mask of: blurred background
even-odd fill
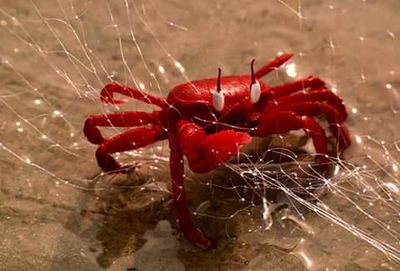
[[[221,270],[398,270],[400,259],[400,163],[400,89],[399,72],[400,1],[395,0],[378,1],[370,0],[338,1],[296,0],[235,1],[131,0],[56,0],[51,2],[42,0],[0,0],[0,253],[0,270]],[[224,74],[248,74],[250,60],[255,58],[260,66],[282,52],[292,52],[295,56],[285,67],[263,79],[268,84],[273,85],[311,75],[319,76],[328,82],[334,92],[344,100],[349,112],[347,123],[354,143],[345,153],[343,159],[331,158],[337,169],[331,178],[320,177],[324,193],[312,194],[311,201],[279,187],[281,195],[275,195],[263,181],[241,180],[223,170],[200,176],[187,172],[187,188],[196,223],[219,242],[213,251],[201,251],[188,244],[178,229],[174,218],[169,185],[168,144],[163,142],[118,156],[121,162],[132,164],[132,169],[126,174],[102,174],[93,155],[97,147],[88,143],[82,132],[83,123],[89,115],[131,110],[153,110],[136,101],[118,107],[101,104],[99,97],[100,89],[108,82],[115,81],[145,90],[155,95],[166,96],[175,85],[192,80],[216,76],[217,67],[221,67]],[[269,140],[267,151],[276,146],[294,150],[304,144],[300,135],[292,134]],[[276,176],[290,169],[273,162],[267,172]],[[119,133],[117,127],[103,130],[109,136]],[[231,172],[241,173],[244,167],[229,167]],[[260,165],[249,163],[247,169]]]

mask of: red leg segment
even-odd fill
[[[123,99],[114,99],[113,96],[114,93],[118,93],[135,99],[139,100],[148,104],[156,105],[162,108],[167,106],[165,99],[148,94],[140,90],[121,85],[117,83],[110,83],[103,88],[101,92],[101,99],[104,103],[119,104],[127,102]]]
[[[190,169],[195,172],[200,173],[208,172],[214,169],[230,159],[234,155],[239,153],[240,147],[247,143],[251,142],[251,137],[246,133],[238,132],[231,130],[226,130],[218,132],[214,134],[207,135],[202,128],[190,122],[184,121],[179,121],[178,123],[179,131],[178,129],[180,141],[182,145],[184,154],[188,160]]]
[[[275,103],[271,103],[271,106],[275,105],[278,109],[282,106],[284,106],[302,103],[309,102],[325,102],[335,108],[339,113],[343,119],[347,119],[347,112],[343,100],[330,90],[324,88],[310,92],[298,92],[291,95],[282,97],[277,99]]]
[[[280,107],[280,110],[293,111],[300,115],[317,116],[323,114],[326,118],[329,124],[330,129],[333,134],[337,140],[337,151],[341,152],[351,144],[351,141],[349,133],[346,127],[342,124],[344,120],[343,116],[338,112],[335,108],[328,104],[316,102],[305,102],[307,103],[302,103],[285,106]]]
[[[319,78],[312,76],[307,77],[307,78],[289,83],[277,86],[267,90],[271,98],[275,98],[275,99],[292,94],[292,93],[306,89],[315,90],[322,88],[325,86],[325,82]]]
[[[187,208],[187,203],[184,188],[184,174],[183,155],[185,155],[189,161],[189,167],[196,172],[206,172],[212,170],[238,152],[241,145],[249,142],[251,138],[248,134],[237,132],[231,130],[225,131],[210,135],[207,135],[202,128],[192,123],[182,120],[178,122],[178,130],[176,135],[170,135],[170,146],[171,150],[170,159],[170,170],[172,178],[172,185],[178,221],[182,231],[190,242],[203,249],[211,248],[212,243],[202,231],[194,226],[192,222],[190,213]]]
[[[100,144],[105,140],[97,127],[125,127],[140,126],[148,124],[152,124],[157,123],[158,119],[159,111],[155,111],[151,113],[143,112],[125,112],[112,114],[94,115],[88,117],[85,122],[84,127],[84,133],[90,143],[94,144]]]
[[[320,161],[322,162],[324,170],[328,170],[328,161],[325,156],[327,153],[327,141],[326,136],[324,130],[320,126],[314,119],[307,116],[300,116],[293,112],[285,111],[281,111],[270,114],[266,114],[262,119],[257,127],[255,132],[256,136],[263,137],[274,134],[279,134],[286,133],[293,130],[303,129],[311,138],[313,142],[315,149],[317,153],[322,154],[320,157]]]
[[[281,66],[293,56],[293,54],[290,54],[286,53],[279,56],[272,60],[261,68],[255,73],[255,77],[257,78],[261,78],[262,77]]]
[[[211,248],[212,243],[208,237],[199,229],[194,226],[191,217],[191,215],[187,207],[186,194],[184,188],[184,168],[183,155],[180,144],[179,140],[174,135],[170,135],[169,142],[170,140],[170,172],[172,179],[172,187],[177,219],[181,229],[187,239],[193,244],[203,249]]]
[[[96,156],[98,164],[105,172],[112,171],[121,169],[121,166],[117,162],[111,155],[112,154],[118,152],[123,152],[129,150],[137,149],[145,146],[155,142],[155,141],[165,139],[166,136],[160,126],[155,126],[152,128],[143,128],[143,127],[131,129],[124,132],[109,139],[105,139],[99,146],[96,152]]]

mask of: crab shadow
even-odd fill
[[[170,212],[170,197],[167,191],[163,191],[160,187],[156,187],[152,177],[147,176],[143,173],[144,167],[137,167],[123,174],[104,175],[96,181],[95,188],[95,196],[98,200],[96,206],[97,210],[102,214],[102,219],[98,223],[98,230],[96,236],[97,241],[101,244],[102,250],[97,257],[98,265],[104,268],[110,267],[116,259],[133,254],[144,246],[147,240],[143,237],[145,233],[154,229],[159,221],[167,219]]]
[[[259,207],[264,196],[271,202],[277,202],[281,198],[276,190],[270,189],[263,189],[263,196],[251,185],[244,183],[241,174],[229,168],[221,168],[207,174],[198,175],[187,172],[185,187],[187,194],[189,208],[193,211],[193,222],[204,231],[216,244],[215,248],[207,251],[202,251],[194,247],[186,241],[179,230],[174,213],[173,203],[169,188],[169,173],[167,163],[155,173],[145,166],[136,168],[127,174],[105,175],[96,182],[102,189],[97,189],[98,209],[104,216],[96,236],[103,249],[96,259],[101,267],[106,268],[113,264],[114,260],[123,256],[133,255],[145,245],[148,240],[144,237],[145,233],[153,230],[160,221],[167,220],[172,225],[174,238],[178,240],[176,249],[178,257],[187,270],[205,270],[216,270],[225,266],[245,267],[258,253],[256,247],[244,243],[238,242],[240,235],[248,233],[250,229],[257,229],[263,222],[262,211]],[[246,150],[246,157],[236,162],[254,163],[249,157],[260,157],[258,152],[279,145],[270,139],[255,148]],[[265,159],[279,163],[285,162],[285,157],[270,153]],[[294,147],[305,142],[294,142],[292,137],[290,148],[298,153],[302,152]],[[286,171],[295,171],[295,165],[289,165]]]
[[[102,250],[97,257],[98,265],[104,268],[110,267],[115,260],[124,256],[133,255],[144,247],[148,241],[145,235],[155,229],[159,222],[167,220],[173,229],[169,234],[174,235],[168,239],[175,239],[175,248],[178,259],[186,268],[202,261],[218,263],[223,258],[229,258],[226,254],[233,254],[233,250],[234,232],[230,228],[235,228],[234,223],[219,218],[229,215],[243,207],[233,201],[229,203],[229,197],[232,196],[232,191],[215,191],[196,176],[191,175],[185,187],[188,195],[189,208],[194,210],[199,206],[207,206],[207,216],[199,216],[193,216],[194,223],[204,230],[218,244],[212,251],[202,251],[189,244],[179,230],[174,213],[173,202],[170,193],[155,189],[154,181],[144,180],[145,176],[132,172],[126,175],[105,176],[101,180],[103,189],[95,195],[99,198],[97,206],[99,210],[103,215],[102,221],[98,222],[99,228],[96,235],[97,241],[101,244]],[[211,178],[212,174],[201,176],[205,179]],[[220,217],[217,219],[211,219],[208,216]],[[170,178],[165,178],[164,182],[168,183]],[[214,254],[215,250],[223,252]],[[167,170],[164,176],[169,176]],[[219,174],[224,174],[222,170]]]

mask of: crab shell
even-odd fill
[[[241,75],[237,76],[227,76],[221,77],[221,92],[216,92],[217,78],[212,78],[193,81],[183,84],[177,86],[172,89],[167,98],[167,102],[176,108],[185,115],[193,114],[193,117],[198,116],[205,117],[205,111],[218,116],[225,115],[233,116],[244,115],[253,109],[255,109],[255,98],[251,94],[251,88],[252,80],[250,76],[246,75]],[[256,98],[261,104],[263,94],[270,88],[266,84],[259,80],[255,81],[259,84],[261,99],[260,97]],[[216,105],[215,96],[223,96],[222,108],[218,109]]]

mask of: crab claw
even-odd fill
[[[209,136],[204,139],[200,146],[200,156],[207,157],[211,159],[216,159],[224,161],[230,158],[234,154],[238,152],[241,146],[246,144],[250,142],[252,138],[247,133],[237,132],[230,130],[226,130]]]
[[[207,136],[201,143],[199,147],[199,161],[190,165],[192,170],[198,173],[208,172],[219,166],[230,159],[234,155],[239,153],[240,147],[248,143],[252,140],[251,136],[246,133],[238,132],[231,130],[228,130]]]

